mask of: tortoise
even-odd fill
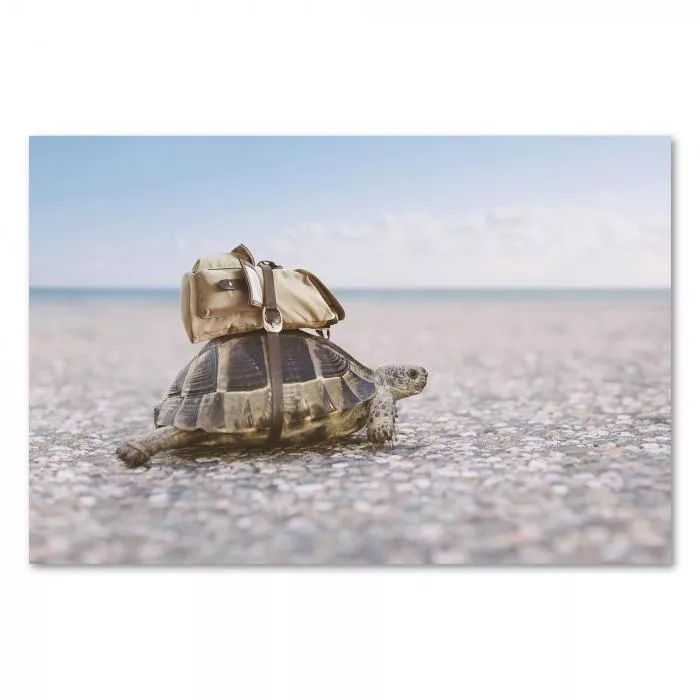
[[[129,439],[118,448],[117,455],[130,467],[142,466],[153,455],[161,450],[194,445],[229,445],[233,447],[255,447],[267,444],[271,420],[271,399],[270,374],[266,355],[265,330],[256,332],[218,337],[208,342],[179,373],[154,410],[155,430]],[[426,387],[427,371],[420,366],[394,365],[371,370],[329,340],[298,330],[290,330],[279,333],[283,382],[283,418],[279,444],[297,444],[347,436],[367,426],[367,440],[375,444],[393,442],[395,438],[396,400],[419,394]]]

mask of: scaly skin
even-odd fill
[[[367,427],[367,437],[369,441],[375,444],[382,444],[386,442],[393,442],[395,437],[395,421],[397,413],[396,402],[391,390],[388,386],[378,386],[376,393],[371,402],[368,414]]]
[[[183,431],[171,426],[165,426],[134,437],[128,440],[117,449],[117,456],[129,467],[137,467],[146,464],[152,455],[160,451],[195,444],[208,435],[203,431]]]

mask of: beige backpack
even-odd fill
[[[339,301],[315,275],[303,269],[287,269],[266,260],[257,264],[247,247],[241,244],[228,253],[209,256],[196,261],[191,271],[183,276],[181,288],[181,315],[189,340],[194,343],[229,334],[254,331],[264,328],[270,332],[291,329],[325,329],[345,318],[345,312]]]

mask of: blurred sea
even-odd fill
[[[398,302],[452,302],[456,301],[487,302],[521,301],[586,302],[671,302],[673,292],[669,289],[515,289],[492,288],[488,289],[338,289],[334,291],[340,301]],[[34,288],[29,289],[30,305],[58,304],[62,306],[80,306],[93,303],[114,303],[179,304],[180,290],[175,288],[162,289],[108,288]]]

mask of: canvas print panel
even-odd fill
[[[36,564],[507,565],[671,564],[672,558],[671,363],[671,140],[665,137],[39,137],[30,140],[29,520],[30,560]],[[272,414],[269,355],[263,331],[258,344],[213,340],[216,353],[183,371],[206,343],[190,344],[181,319],[179,281],[198,259],[230,251],[242,241],[259,260],[314,272],[336,296],[346,316],[309,341],[282,334],[282,444],[266,444]],[[159,428],[181,435],[131,468],[115,453],[121,446]],[[181,427],[216,429],[192,441]]]

